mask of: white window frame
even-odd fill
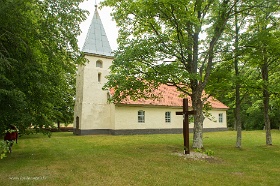
[[[145,111],[143,110],[139,110],[138,113],[138,123],[145,123]]]
[[[172,112],[168,111],[166,112],[165,113],[165,122],[167,123],[171,123],[171,113]]]
[[[219,123],[223,123],[223,113],[219,113],[218,116]]]

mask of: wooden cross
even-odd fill
[[[184,154],[190,154],[189,141],[189,122],[188,117],[189,115],[193,115],[197,112],[193,110],[192,111],[188,111],[188,99],[184,98],[183,101],[183,112],[176,112],[176,115],[183,115],[183,130],[184,146]]]

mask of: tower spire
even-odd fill
[[[95,1],[95,9],[94,14],[92,19],[91,24],[88,30],[87,36],[85,40],[84,47],[83,45],[82,51],[85,53],[98,55],[107,56],[113,56],[112,53],[112,52],[106,33],[101,20],[98,12],[96,0]]]

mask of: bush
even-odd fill
[[[209,156],[213,156],[214,155],[214,151],[213,151],[209,149],[207,150],[199,149],[198,148],[194,150],[196,152],[205,154]]]
[[[0,150],[1,154],[0,155],[0,159],[4,159],[2,158],[6,157],[6,153],[8,152],[9,148],[6,142],[4,141],[0,141]]]

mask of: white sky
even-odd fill
[[[100,10],[98,7],[98,9],[99,15],[103,24],[104,28],[112,50],[116,50],[117,48],[117,36],[118,36],[116,24],[112,19],[111,15],[110,17],[111,9],[107,7],[105,7]],[[88,0],[86,1],[80,5],[81,8],[89,11],[90,13],[85,21],[80,24],[81,30],[82,32],[80,36],[78,36],[78,46],[82,49],[87,33],[88,30],[92,19],[95,8],[95,3],[96,1],[97,5],[103,0]]]

